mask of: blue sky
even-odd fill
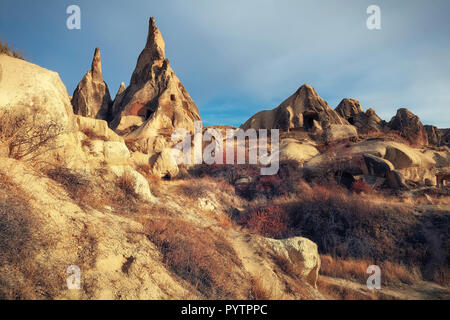
[[[406,107],[418,115],[424,123],[450,128],[450,0],[414,1],[384,0],[232,0],[98,1],[53,0],[47,1],[2,0],[0,6],[0,36],[12,46],[21,49],[29,61],[59,73],[70,94],[89,68],[95,46],[101,48],[104,77],[113,98],[122,80],[128,84],[139,54],[145,44],[149,17],[154,16],[166,42],[166,55],[175,71],[195,101],[206,124],[222,124],[239,125],[261,109],[273,109],[304,83],[311,84],[333,109],[345,97],[357,98],[365,109],[373,107],[384,120],[389,120],[399,107]],[[66,25],[66,7],[75,3],[81,7],[81,30],[67,30]],[[366,28],[366,8],[373,3],[381,8],[381,30],[371,31]]]

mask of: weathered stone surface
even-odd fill
[[[9,147],[5,144],[0,141],[0,157],[8,157],[9,155]]]
[[[393,171],[388,172],[386,176],[388,186],[395,189],[407,188],[404,177],[400,172],[396,170],[391,170]]]
[[[52,139],[44,148],[49,151],[41,154],[42,149],[30,155],[32,157],[39,156],[47,162],[56,161],[70,167],[77,166],[83,166],[83,162],[80,142],[78,138],[74,117],[67,91],[58,74],[23,60],[17,59],[4,55],[0,55],[0,111],[7,111],[16,116],[24,115],[28,117],[37,130],[51,126],[56,126],[61,133],[56,139]]]
[[[390,129],[395,130],[400,132],[403,137],[407,139],[412,143],[418,146],[428,145],[428,137],[426,131],[421,123],[419,118],[406,108],[402,108],[397,110],[397,114],[391,120],[388,125]]]
[[[335,141],[349,139],[357,138],[358,137],[358,133],[356,127],[352,125],[339,125],[333,124],[325,127],[323,134],[324,141],[328,143]]]
[[[92,63],[91,70],[87,72],[75,90],[73,94],[71,102],[72,104],[74,113],[82,116],[100,119],[107,119],[109,115],[110,109],[112,103],[108,87],[102,76],[100,49],[96,47]]]
[[[106,141],[110,141],[123,142],[123,138],[119,136],[113,131],[109,128],[107,122],[103,120],[96,119],[80,116],[75,116],[76,121],[78,128],[78,130],[95,139],[101,139]]]
[[[258,113],[253,116],[240,127],[246,129],[250,128],[257,129],[270,129],[274,128],[284,130],[288,130],[294,128],[304,128],[308,130],[321,128],[326,124],[339,124],[344,125],[349,123],[342,118],[333,110],[329,107],[326,101],[319,97],[315,90],[310,86],[305,84],[298,89],[293,95],[286,100],[278,107],[272,110],[265,110]]]
[[[105,160],[108,164],[113,165],[124,165],[128,164],[128,160],[130,159],[130,153],[128,149],[124,143],[111,141],[106,141],[104,144],[104,152]]]
[[[312,286],[317,287],[317,280],[319,275],[319,271],[321,263],[317,245],[309,239],[301,237],[290,238],[281,240],[269,239],[265,239],[268,248],[274,251],[275,254],[280,255],[292,262],[298,273],[305,278]]]
[[[165,56],[165,44],[160,31],[156,26],[154,18],[149,20],[149,31],[146,45],[140,55],[129,85],[123,92],[116,97],[112,109],[114,113],[110,126],[124,130],[137,122],[130,123],[126,116],[136,116],[141,117],[143,122],[138,128],[134,128],[127,136],[137,141],[146,139],[150,137],[168,133],[178,128],[183,128],[193,132],[193,122],[201,120],[198,109],[188,93],[175,74]]]
[[[360,133],[366,133],[372,131],[380,131],[383,126],[383,120],[377,116],[373,109],[369,109],[364,113],[362,108],[358,100],[354,99],[344,98],[335,110],[339,115],[348,121],[348,122],[356,127]]]
[[[279,151],[279,160],[294,160],[300,163],[304,163],[304,162],[309,160],[320,153],[313,145],[305,143],[291,142],[283,143],[282,141]]]
[[[142,175],[132,168],[128,166],[111,166],[110,169],[117,177],[121,177],[125,174],[130,176],[134,181],[134,192],[139,196],[141,200],[154,203],[156,201],[155,197],[151,193],[150,188],[148,182]]]
[[[385,178],[390,171],[394,169],[394,166],[388,161],[384,159],[368,154],[364,154],[363,157],[367,170],[366,174],[373,176]]]
[[[166,148],[159,153],[154,156],[154,159],[150,159],[152,171],[156,176],[172,178],[178,175],[179,169],[177,164],[176,159],[173,154],[173,149],[169,148]]]

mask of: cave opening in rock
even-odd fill
[[[353,175],[348,172],[340,170],[336,171],[334,176],[336,181],[339,185],[345,186],[347,189],[351,189],[353,185],[353,184],[356,180]]]
[[[303,113],[304,128],[308,130],[313,128],[314,126],[314,120],[318,121],[319,119],[318,113],[313,111],[307,111]]]
[[[349,117],[348,120],[348,122],[352,125],[354,125],[354,118],[353,117]]]

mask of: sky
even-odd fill
[[[166,43],[166,55],[177,75],[195,102],[206,125],[223,124],[239,126],[258,111],[275,108],[305,83],[312,85],[320,96],[334,109],[344,97],[358,99],[364,109],[373,108],[381,118],[389,121],[398,108],[406,107],[419,116],[423,123],[445,128],[450,126],[450,0],[415,1],[381,0],[162,0],[99,1],[51,0],[46,1],[0,0],[0,37],[12,47],[20,49],[27,60],[58,73],[71,94],[90,67],[95,47],[101,48],[103,75],[113,98],[123,80],[127,86],[138,57],[146,42],[149,16],[154,16]],[[68,30],[66,7],[77,4],[81,10],[81,30]],[[366,11],[369,5],[378,5],[381,10],[381,30],[368,30],[366,23],[369,16]]]

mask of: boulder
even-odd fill
[[[78,130],[82,132],[86,135],[93,139],[99,139],[107,141],[124,142],[123,138],[118,135],[113,131],[109,128],[107,122],[103,120],[95,119],[82,116],[75,116],[77,127],[78,125]]]
[[[154,155],[153,159],[150,159],[152,172],[156,175],[160,177],[172,178],[178,175],[179,170],[176,159],[174,155],[174,150],[170,148],[166,148],[161,152]]]
[[[151,137],[163,134],[169,134],[174,130],[181,128],[194,132],[194,121],[201,121],[198,109],[185,88],[175,74],[165,56],[165,43],[153,17],[149,20],[149,28],[147,42],[139,57],[128,87],[116,97],[112,109],[114,113],[110,126],[122,130],[131,129],[126,137],[138,141],[144,141]],[[130,122],[127,116],[135,116],[142,117],[142,123],[137,128],[133,127],[137,123]]]
[[[309,284],[310,284],[317,289],[317,283],[321,262],[317,245],[312,241],[306,238],[300,237],[295,237],[281,240],[269,239],[265,239],[268,249],[273,251],[273,253],[283,257],[292,263],[299,275],[305,278]]]
[[[128,160],[130,159],[130,153],[128,149],[124,143],[111,141],[106,141],[104,144],[104,152],[105,160],[108,164],[113,165],[124,165],[128,164]]]
[[[75,114],[87,117],[101,119],[107,119],[109,115],[110,109],[112,103],[108,87],[102,76],[100,49],[96,47],[90,71],[86,73],[74,92],[71,101],[73,108]]]
[[[394,170],[394,166],[387,160],[368,154],[364,154],[363,157],[365,165],[368,171],[364,172],[367,175],[378,177],[385,178],[390,171]]]
[[[355,126],[351,125],[339,125],[333,124],[326,127],[325,128],[323,132],[323,138],[325,142],[329,143],[335,141],[349,139],[356,139],[358,136],[357,130]]]
[[[428,137],[426,131],[421,123],[419,118],[406,108],[397,109],[397,113],[391,120],[388,124],[388,127],[393,130],[400,132],[401,135],[412,143],[418,146],[423,146],[428,144]]]
[[[116,175],[114,176],[121,177],[126,174],[134,179],[134,192],[139,196],[141,200],[153,203],[157,201],[152,194],[147,180],[138,172],[129,166],[109,166],[110,170]]]
[[[83,159],[75,121],[67,90],[57,73],[40,67],[31,63],[4,55],[0,55],[0,113],[6,112],[13,116],[25,116],[27,133],[36,132],[41,133],[48,129],[56,132],[54,138],[47,140],[44,146],[35,150],[27,156],[34,158],[38,157],[48,162],[55,162],[71,167],[83,167]],[[28,131],[30,127],[35,130]]]
[[[404,177],[400,172],[396,170],[391,170],[393,171],[388,172],[386,176],[386,181],[388,186],[394,189],[398,189],[407,188]]]
[[[293,160],[298,162],[303,163],[309,160],[320,153],[313,145],[306,143],[291,142],[283,143],[282,141],[279,151],[279,160]]]
[[[305,84],[299,88],[296,92],[275,109],[262,111],[254,115],[240,127],[245,130],[250,128],[257,129],[278,129],[286,131],[295,128],[303,128],[307,130],[317,130],[323,127],[327,124],[336,124],[345,125],[349,123],[328,106],[327,102],[321,98],[311,86]]]

